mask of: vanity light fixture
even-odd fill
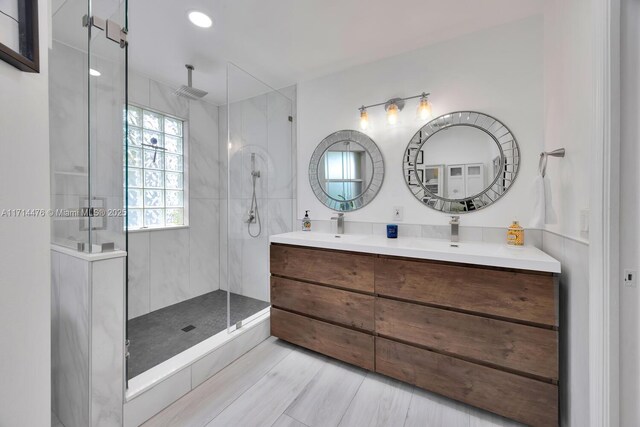
[[[195,25],[202,28],[210,28],[212,25],[212,20],[209,16],[202,12],[198,11],[192,11],[188,13],[189,20]]]
[[[367,109],[373,107],[380,106],[384,106],[387,116],[387,120],[390,125],[396,125],[399,120],[399,112],[402,111],[405,105],[405,101],[413,99],[420,98],[420,102],[418,108],[418,115],[421,120],[427,120],[431,118],[432,110],[432,105],[428,99],[429,93],[423,92],[422,94],[403,98],[392,98],[385,102],[368,105],[363,105],[359,108],[360,114],[360,128],[365,131],[369,125],[369,119]]]
[[[368,118],[368,114],[366,109],[363,105],[360,109],[360,128],[365,131],[368,127],[368,123],[369,119]]]
[[[396,125],[398,121],[398,114],[400,110],[400,108],[395,102],[391,102],[389,105],[385,106],[385,107],[387,114],[387,120],[390,125]]]
[[[432,118],[432,106],[428,99],[428,94],[424,93],[421,95],[420,102],[418,108],[418,115],[421,120],[428,120]]]

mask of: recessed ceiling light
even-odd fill
[[[96,77],[101,76],[101,74],[100,72],[96,70],[91,68],[89,71],[89,73],[91,76],[95,76]]]
[[[208,28],[212,26],[212,21],[210,17],[203,12],[195,11],[191,11],[188,15],[190,21],[195,25],[202,28]]]

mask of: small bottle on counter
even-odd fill
[[[304,218],[302,220],[302,231],[311,231],[311,220],[309,216],[309,210],[307,210],[306,209]]]
[[[509,227],[507,231],[507,244],[517,246],[524,246],[524,229],[520,226],[518,221],[514,221]]]

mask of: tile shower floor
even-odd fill
[[[128,378],[132,378],[149,369],[165,361],[200,342],[226,329],[227,325],[227,291],[217,290],[152,312],[128,321],[128,336],[130,340],[128,370]],[[269,306],[267,302],[231,293],[231,325],[248,317]]]

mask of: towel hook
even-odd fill
[[[539,167],[539,171],[542,177],[544,178],[546,174],[547,160],[549,156],[562,158],[565,157],[566,150],[564,148],[560,148],[549,152],[543,152],[540,154]]]

